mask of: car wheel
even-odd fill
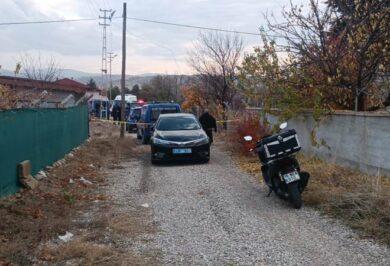
[[[204,159],[201,161],[204,163],[209,163],[210,159],[210,157],[208,157]]]
[[[151,158],[151,163],[154,165],[158,164],[159,162],[157,159]]]
[[[160,161],[158,160],[154,157],[152,153],[151,154],[151,162],[152,164],[156,164]]]

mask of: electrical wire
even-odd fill
[[[147,19],[140,18],[134,17],[127,17],[127,19],[136,21],[145,22],[164,25],[180,27],[197,29],[222,32],[228,33],[232,33],[244,35],[258,36],[262,36],[262,34],[253,32],[240,31],[224,29],[220,28],[200,26],[187,24],[175,23],[163,21]],[[38,24],[56,23],[67,22],[90,21],[98,20],[98,18],[83,18],[79,19],[69,19],[57,20],[35,21],[13,22],[0,22],[0,26],[15,25]],[[272,38],[285,38],[282,36],[265,34],[265,36]],[[117,19],[122,17],[114,17],[111,19]]]
[[[229,33],[235,33],[240,34],[257,36],[261,36],[261,34],[259,33],[249,32],[230,30],[217,28],[200,26],[186,24],[174,23],[170,22],[153,20],[140,18],[132,17],[127,17],[127,19],[137,21],[166,25],[173,26],[190,28],[207,30],[224,32]]]
[[[34,21],[13,22],[0,22],[0,26],[17,25],[37,24],[44,24],[57,23],[70,22],[89,21],[95,21],[99,19],[100,18],[82,18],[78,19],[70,19],[52,20]]]
[[[162,21],[153,20],[131,17],[127,17],[127,19],[138,21],[147,22],[151,23],[167,25],[181,27],[191,28],[216,31],[231,33],[243,34],[247,35],[260,36],[262,35],[258,33],[238,31],[223,29],[208,27],[199,26],[184,24],[174,23]],[[0,26],[16,25],[39,24],[58,23],[67,22],[90,21],[98,20],[98,18],[83,18],[79,19],[70,19],[54,20],[34,21],[12,22],[0,22]],[[119,17],[114,17],[111,19],[117,19],[121,17]]]
[[[149,40],[144,36],[135,34],[131,32],[130,33],[130,28],[127,28],[126,33],[140,40],[150,44],[158,48],[161,48],[167,50],[170,54],[171,60],[172,58],[174,62],[176,67],[178,70],[180,69],[177,58],[173,50],[166,46],[160,43],[157,43],[153,41]]]
[[[93,7],[90,2],[84,2],[84,5],[88,8],[91,15],[92,16],[96,15],[95,14],[94,8]]]

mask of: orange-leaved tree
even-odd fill
[[[19,99],[15,92],[13,91],[9,88],[5,86],[1,85],[0,86],[0,110],[3,109],[12,109],[17,107],[17,104]]]
[[[204,109],[208,107],[208,103],[207,99],[206,94],[202,89],[197,86],[193,84],[188,84],[181,87],[181,92],[183,99],[182,108],[186,110],[192,110],[199,107],[199,108]]]

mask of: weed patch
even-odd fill
[[[37,189],[33,190],[22,190],[13,196],[0,200],[0,215],[1,219],[0,228],[0,264],[13,264],[24,265],[33,263],[35,257],[39,257],[37,248],[40,244],[57,238],[68,230],[74,218],[81,212],[90,206],[93,201],[104,201],[109,198],[98,188],[106,185],[104,170],[107,166],[116,164],[121,160],[136,156],[135,140],[131,138],[120,139],[115,135],[108,135],[107,132],[113,132],[113,128],[105,130],[98,129],[99,124],[91,123],[92,138],[73,153],[72,157],[67,157],[65,163],[48,170],[47,178],[41,180]],[[97,264],[100,258],[110,256],[110,254],[104,247],[92,246],[91,251],[96,250],[89,258],[87,254],[87,245],[79,243],[80,253],[76,254],[76,250],[70,244],[63,246],[63,257],[57,258],[56,252],[51,252],[49,257],[53,256],[53,262],[68,257],[86,256],[85,264]],[[99,137],[94,136],[93,132],[100,132]]]
[[[303,156],[299,156],[299,160],[303,169],[307,170],[311,175],[311,179],[307,190],[303,195],[304,200],[307,205],[315,207],[329,215],[335,218],[339,218],[358,232],[364,237],[373,237],[390,246],[390,182],[389,178],[382,176],[376,176],[364,174],[358,171],[349,169],[338,165],[325,162],[317,158],[312,158]]]

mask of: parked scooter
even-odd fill
[[[307,185],[310,177],[309,173],[301,171],[298,162],[294,156],[301,148],[295,129],[284,130],[287,126],[287,122],[285,122],[280,125],[280,132],[271,136],[266,136],[257,142],[255,148],[252,150],[258,154],[262,166],[261,169],[264,180],[269,189],[269,197],[273,191],[280,199],[288,200],[292,203],[293,207],[297,209],[301,208],[302,204],[301,194]],[[249,136],[244,137],[245,141],[252,141],[253,137]]]

